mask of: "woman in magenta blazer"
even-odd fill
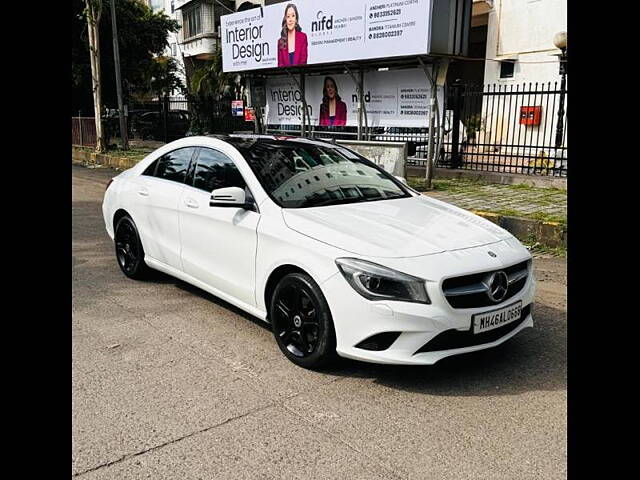
[[[332,77],[325,77],[323,91],[323,100],[320,109],[320,113],[319,126],[346,126],[347,110],[345,102],[343,102],[338,94],[337,85]]]
[[[288,3],[285,9],[285,14],[282,23],[282,27],[281,36],[278,41],[278,67],[298,65],[303,65],[307,63],[307,36],[301,30],[297,8],[293,3]]]

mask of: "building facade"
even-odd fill
[[[212,58],[215,51],[219,37],[220,16],[235,12],[236,2],[229,0],[144,0],[155,12],[162,10],[169,16],[179,22],[181,28],[178,32],[169,34],[166,55],[175,58],[179,65],[185,85],[195,70],[199,68]]]
[[[484,85],[484,94],[467,96],[462,122],[477,133],[473,135],[475,145],[468,147],[467,156],[471,153],[478,162],[493,163],[500,161],[519,166],[535,164],[552,164],[557,167],[561,161],[566,168],[567,136],[567,101],[566,90],[562,89],[559,59],[560,50],[554,44],[555,34],[567,31],[567,0],[474,0],[473,4],[471,42],[476,41],[474,57],[483,58],[481,75],[474,60],[462,61],[447,78],[449,84],[458,79],[465,83]]]
[[[567,30],[567,0],[492,0],[493,7],[486,12],[487,26],[486,58],[484,76],[484,84],[500,82],[505,83],[554,82],[559,80],[558,57],[559,49],[554,46],[553,40],[556,33]]]
[[[471,27],[469,38],[469,56],[472,60],[452,62],[448,78],[449,85],[459,78],[463,83],[482,84],[498,84],[507,85],[519,83],[552,82],[559,81],[557,55],[561,52],[554,46],[553,39],[555,34],[567,30],[567,0],[473,0]]]
[[[181,41],[181,31],[174,33],[169,33],[168,40],[167,38],[168,45],[164,53],[165,56],[174,58],[178,65],[179,75],[186,87],[186,79],[184,62]],[[148,5],[154,12],[164,11],[165,14],[174,20],[178,20],[182,27],[181,19],[178,17],[179,13],[176,9],[176,0],[144,0],[144,3]]]

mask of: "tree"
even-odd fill
[[[143,3],[137,0],[106,0],[115,2],[116,15],[118,20],[118,36],[121,55],[121,75],[123,80],[125,103],[129,102],[132,97],[142,97],[157,93],[151,79],[162,78],[153,74],[163,71],[165,77],[176,86],[181,83],[177,74],[178,68],[175,61],[168,62],[163,66],[158,66],[158,57],[163,55],[167,46],[169,33],[178,31],[180,27],[177,21],[170,18],[162,12],[155,13]],[[77,115],[79,110],[87,112],[92,110],[91,73],[89,61],[88,25],[84,14],[85,0],[72,0],[73,14],[72,33],[73,37],[72,50],[72,115]],[[101,88],[103,104],[115,108],[117,103],[114,69],[114,61],[110,9],[106,8],[102,13],[102,20],[99,25],[99,49],[101,53],[101,70],[109,73],[103,76]]]
[[[101,0],[86,0],[86,7],[85,14],[88,26],[89,44],[89,53],[91,66],[92,86],[96,132],[97,143],[96,144],[96,151],[100,153],[104,150],[104,139],[102,127],[102,118],[101,111],[102,107],[101,92],[100,48],[99,33],[99,27],[102,11],[102,4]]]
[[[189,96],[191,108],[191,130],[197,134],[215,131],[214,124],[214,119],[220,120],[231,115],[230,110],[230,104],[226,105],[222,100],[229,100],[236,97],[236,75],[223,72],[221,47],[218,43],[212,58],[200,68],[194,72],[189,85],[190,89]]]
[[[160,97],[172,95],[171,92],[178,91],[185,95],[186,89],[182,80],[178,74],[180,70],[179,66],[174,58],[166,56],[160,56],[155,58],[152,66],[149,71],[150,78],[149,79],[150,93]]]
[[[229,95],[233,88],[233,82],[234,76],[228,73],[223,73],[222,60],[222,55],[220,45],[218,44],[212,58],[201,68],[195,71],[190,82],[192,92],[197,95],[214,97],[215,101]]]

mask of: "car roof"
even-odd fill
[[[333,143],[331,141],[290,136],[263,135],[251,134],[210,134],[206,137],[218,139],[226,142],[241,150],[249,149],[253,146],[261,144],[266,145],[293,146],[309,145],[324,146],[324,147]]]

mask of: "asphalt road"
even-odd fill
[[[105,231],[100,207],[106,184],[116,171],[73,166],[72,439],[72,476],[84,479],[237,479],[324,478],[341,479],[565,479],[567,474],[566,269],[564,259],[536,257],[537,301],[534,312],[535,329],[527,329],[498,348],[447,359],[428,367],[396,367],[345,361],[342,368],[322,373],[304,370],[290,363],[280,352],[267,325],[203,291],[162,274],[144,283],[127,279],[117,267],[112,243]]]

